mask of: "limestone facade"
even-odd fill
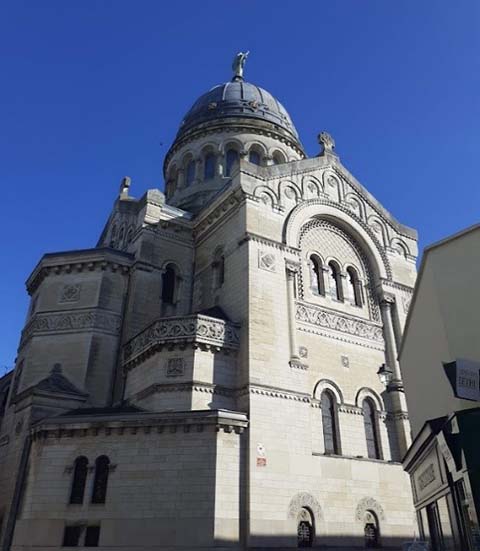
[[[33,302],[20,342],[15,372],[10,375],[0,430],[0,540],[3,551],[38,550],[94,545],[112,551],[161,549],[293,547],[300,545],[364,546],[368,533],[384,546],[394,546],[413,537],[414,521],[410,483],[399,462],[411,440],[396,353],[415,280],[416,232],[396,221],[341,163],[331,142],[322,137],[323,151],[308,159],[285,109],[265,91],[242,81],[241,99],[235,82],[213,101],[208,92],[184,122],[165,161],[166,194],[151,189],[139,200],[130,196],[130,179],[125,179],[96,248],[44,255],[26,283]],[[87,458],[81,503],[72,503],[79,458]],[[386,390],[376,374],[382,364],[390,366],[396,383]],[[97,485],[106,485],[105,501],[95,504]],[[108,469],[100,476],[99,458],[108,457]]]

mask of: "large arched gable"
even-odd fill
[[[319,218],[329,220],[343,229],[353,237],[360,246],[368,258],[377,281],[381,279],[391,279],[391,268],[385,252],[378,240],[368,226],[361,219],[346,208],[321,199],[314,199],[303,202],[292,210],[284,227],[283,241],[288,246],[297,248],[299,244],[300,231],[304,224],[312,219]]]

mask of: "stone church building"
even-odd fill
[[[308,158],[288,112],[271,93],[245,80],[238,65],[232,80],[206,91],[186,114],[164,161],[165,192],[150,189],[140,198],[134,198],[126,177],[95,248],[44,254],[26,282],[32,302],[20,340],[15,370],[0,380],[0,550],[49,550],[67,547],[97,547],[114,551],[323,547],[397,546],[412,538],[415,524],[410,483],[400,462],[411,441],[397,352],[416,274],[417,232],[399,223],[341,163],[332,138],[324,131],[319,136],[320,154]]]

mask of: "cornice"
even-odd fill
[[[58,439],[65,438],[100,436],[100,437],[142,434],[160,434],[164,432],[175,433],[180,431],[184,433],[195,432],[202,432],[210,427],[217,431],[241,434],[248,426],[248,418],[245,413],[223,410],[191,410],[193,411],[153,413],[145,412],[127,414],[83,415],[63,416],[43,420],[31,426],[31,435],[34,441],[50,438]]]
[[[113,272],[119,272],[127,274],[134,259],[132,254],[107,248],[89,249],[81,251],[72,251],[56,253],[51,253],[44,255],[33,271],[26,283],[27,290],[32,295],[45,278],[50,275],[57,275],[75,273],[80,273],[84,271],[102,271],[109,270]]]

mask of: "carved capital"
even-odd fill
[[[287,260],[285,261],[285,265],[287,276],[288,277],[294,277],[300,270],[300,263],[292,261]]]

